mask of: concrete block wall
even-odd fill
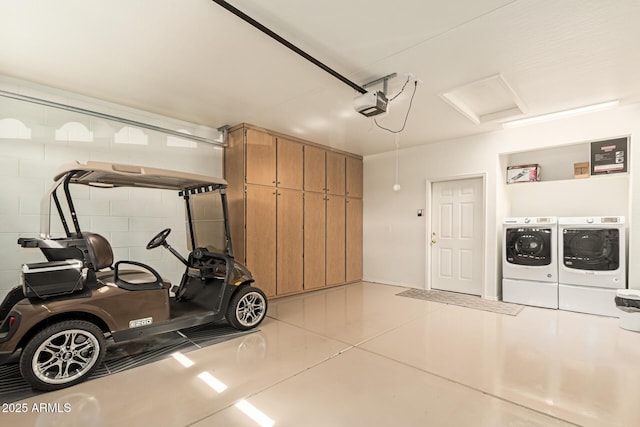
[[[36,249],[22,249],[17,244],[18,237],[34,237],[40,234],[40,200],[53,183],[53,176],[60,165],[68,162],[92,160],[159,167],[221,177],[223,152],[221,148],[210,144],[172,137],[157,132],[129,127],[123,124],[7,98],[0,98],[0,301],[8,290],[19,283],[19,273],[23,263],[42,262],[45,257]],[[174,191],[117,188],[103,189],[75,186],[73,193],[81,229],[104,235],[112,244],[116,260],[133,260],[147,263],[173,282],[178,282],[184,267],[166,249],[145,250],[146,243],[160,230],[170,227],[172,232],[168,239],[173,247],[183,254],[187,254],[187,240],[185,228],[184,202]],[[53,216],[51,227],[53,236],[63,236],[63,228]],[[175,128],[174,123],[164,123],[166,128]]]

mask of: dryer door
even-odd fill
[[[620,234],[618,229],[604,228],[589,228],[585,229],[575,228],[566,228],[563,232],[563,263],[565,267],[579,270],[602,271],[610,271],[617,270],[620,266]]]
[[[509,264],[529,266],[546,266],[551,264],[552,260],[551,240],[552,232],[551,228],[519,227],[507,228],[505,234],[506,260]]]

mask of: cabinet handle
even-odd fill
[[[277,181],[277,184],[281,184],[281,182],[279,181]]]
[[[273,192],[272,195],[276,195],[276,192]]]
[[[277,182],[274,180],[271,182],[275,184]]]

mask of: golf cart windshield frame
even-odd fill
[[[41,201],[41,211],[40,232],[41,238],[51,239],[51,200],[59,216],[67,238],[82,238],[82,231],[80,226],[70,190],[70,184],[80,184],[98,188],[128,187],[135,188],[148,188],[178,190],[178,195],[185,200],[188,229],[191,245],[191,251],[195,249],[195,236],[193,220],[190,203],[190,197],[197,194],[212,192],[218,190],[220,195],[224,225],[225,254],[233,257],[233,250],[231,241],[226,192],[226,181],[220,179],[198,175],[179,173],[167,170],[145,168],[153,172],[141,179],[146,169],[135,166],[113,165],[97,162],[90,162],[78,168],[63,168],[63,172],[56,175],[54,184],[44,195]],[[103,172],[111,167],[115,172],[111,175],[98,181],[85,181],[81,178],[94,171]],[[73,230],[64,211],[59,190],[62,187]],[[149,175],[153,178],[153,183],[148,179]],[[121,177],[126,171],[125,180]],[[119,178],[113,181],[107,178]],[[165,176],[167,181],[162,182]],[[95,165],[95,170],[90,167]]]

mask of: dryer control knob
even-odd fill
[[[525,218],[524,221],[527,225],[530,221],[530,218]]]
[[[590,224],[594,222],[593,218],[589,218],[585,221]]]

